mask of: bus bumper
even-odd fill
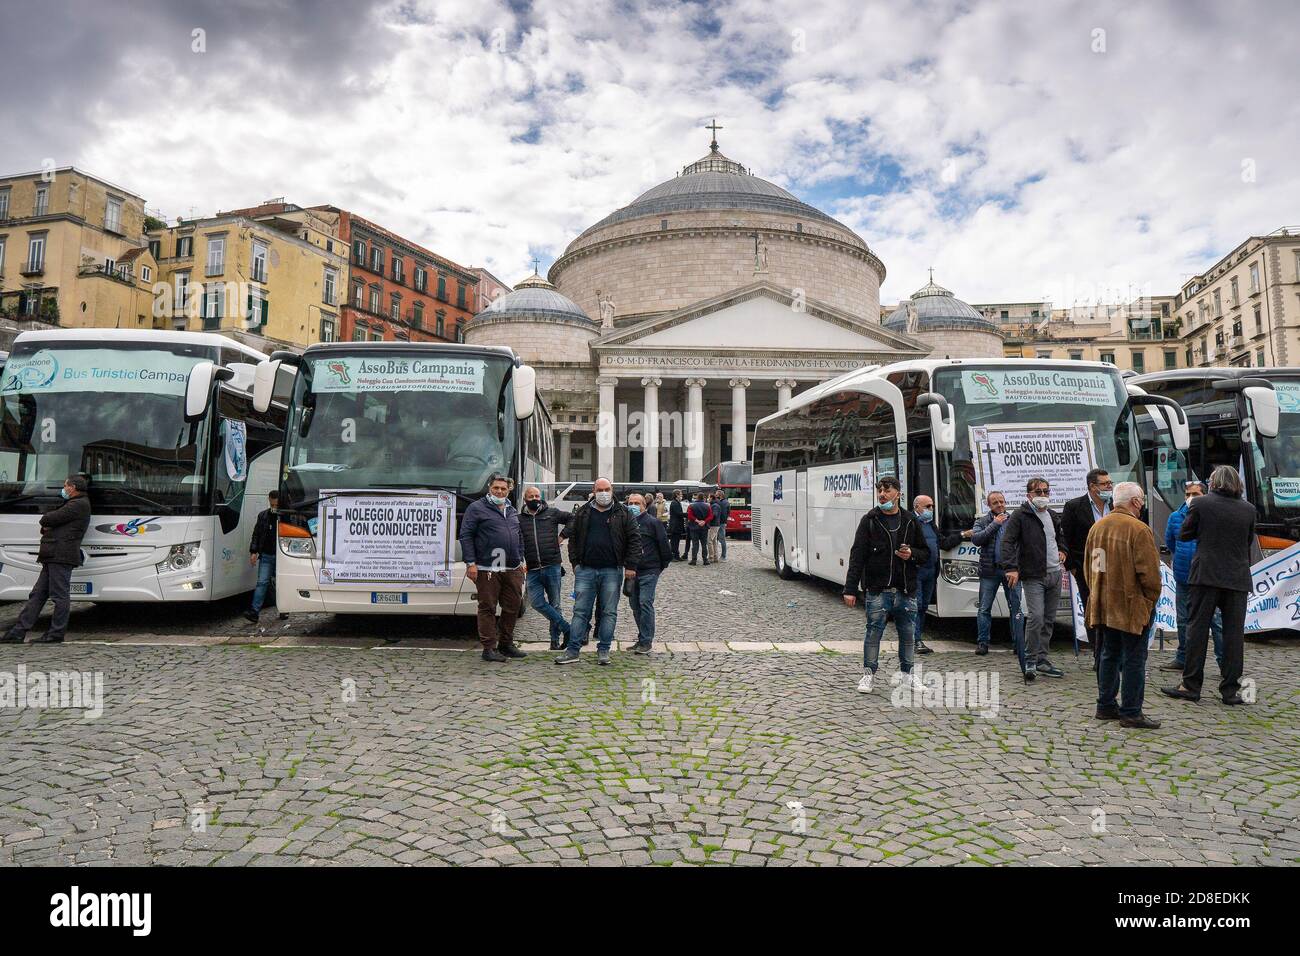
[[[281,613],[294,613],[444,615],[477,615],[477,598],[474,586],[465,576],[465,565],[458,563],[452,565],[452,588],[411,588],[398,583],[380,583],[364,587],[356,585],[320,585],[318,579],[319,562],[313,559],[289,557],[280,552],[277,559],[276,574],[276,608]]]

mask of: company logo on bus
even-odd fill
[[[348,368],[346,363],[341,361],[332,361],[327,364],[327,370],[335,376],[338,384],[345,385],[351,384],[351,381]]]
[[[51,385],[59,372],[60,364],[56,356],[48,350],[43,349],[29,357],[16,360],[10,364],[11,372],[5,381],[3,387],[4,392],[37,390]]]
[[[783,477],[779,475],[775,477],[773,487],[773,499],[774,501],[783,499]]]
[[[871,477],[871,465],[864,465],[859,472],[827,475],[823,476],[823,491],[831,493],[834,498],[848,498],[857,493],[872,490]]]
[[[113,523],[97,525],[96,530],[102,533],[130,536],[137,536],[151,532],[156,532],[162,529],[162,525],[149,523],[157,520],[158,516],[148,518],[137,518],[125,523]]]
[[[977,385],[983,388],[990,396],[995,397],[999,396],[999,391],[992,379],[987,373],[973,373],[970,379]]]

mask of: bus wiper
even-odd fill
[[[99,493],[118,492],[145,504],[155,510],[167,510],[173,507],[157,501],[130,489],[123,487],[113,485],[111,486],[102,486],[93,490]]]
[[[448,492],[456,495],[458,499],[463,499],[470,504],[474,499],[462,492],[463,484],[459,482],[454,489],[449,486],[428,484],[418,486],[411,490],[430,490]],[[413,488],[409,483],[373,483],[369,487],[378,488],[404,489]]]

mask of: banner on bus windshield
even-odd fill
[[[320,538],[319,584],[398,584],[409,587],[450,588],[453,584],[451,569],[451,543],[454,539],[455,499],[451,493],[411,491],[384,495],[345,491],[322,491],[317,515]]]
[[[1300,414],[1300,382],[1294,381],[1274,381],[1274,389],[1281,413],[1286,414]]]
[[[10,358],[5,366],[0,392],[143,392],[181,396],[185,394],[189,372],[201,358],[180,355],[164,350],[42,349],[30,355]]]
[[[1066,368],[1056,369],[1031,369],[962,371],[963,398],[967,404],[1014,403],[1060,403],[1094,406],[1116,406],[1116,398],[1113,376],[1103,372],[1076,371]]]
[[[378,357],[355,356],[314,359],[312,365],[312,390],[317,393],[340,392],[375,392],[430,391],[482,394],[484,386],[485,362],[481,360],[433,356],[400,356]]]
[[[971,426],[970,445],[974,459],[978,500],[982,503],[991,491],[1000,491],[1005,495],[1010,508],[1023,499],[1028,480],[1035,477],[1047,478],[1051,489],[1050,499],[1053,507],[1086,493],[1086,475],[1096,464],[1092,423],[1048,424]]]

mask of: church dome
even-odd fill
[[[966,329],[1000,334],[999,326],[948,290],[934,283],[931,270],[930,281],[888,315],[883,323],[884,327],[893,331],[913,333],[936,329]],[[915,323],[912,324],[911,312],[915,313]]]
[[[592,325],[596,324],[577,304],[559,292],[549,281],[535,273],[517,284],[512,291],[500,297],[473,318],[473,322],[483,318],[498,319],[544,319],[576,321]]]

